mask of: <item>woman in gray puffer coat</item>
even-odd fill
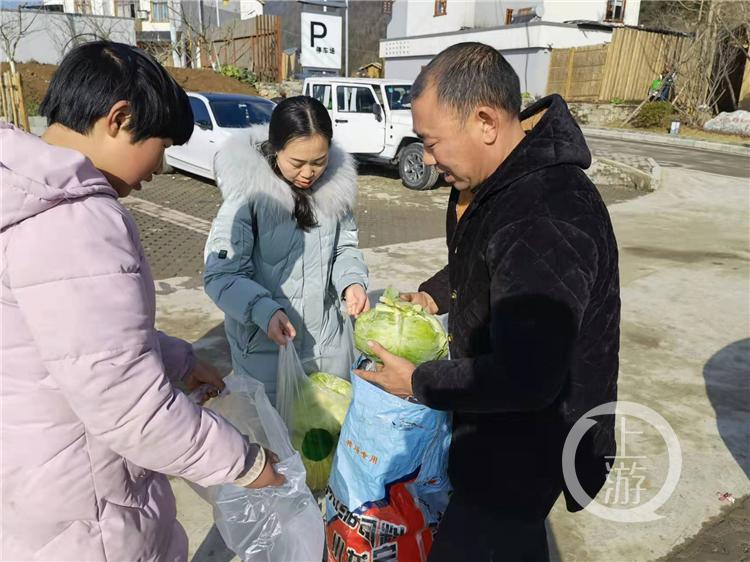
[[[370,308],[366,293],[368,272],[358,245],[358,233],[353,214],[357,188],[355,167],[351,156],[334,143],[331,120],[325,107],[313,98],[300,96],[283,100],[274,110],[269,127],[253,127],[248,133],[228,140],[215,157],[215,171],[224,201],[214,222],[206,245],[204,282],[206,292],[225,314],[225,324],[235,372],[252,376],[264,383],[269,397],[274,401],[279,347],[292,338],[302,360],[312,360],[316,369],[343,376],[349,373],[341,301],[346,301],[348,314],[356,316]]]

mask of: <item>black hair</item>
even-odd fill
[[[133,135],[133,142],[155,137],[171,139],[175,145],[183,144],[189,140],[193,130],[193,116],[189,100],[185,92],[160,64],[144,51],[129,45],[107,41],[96,41],[77,46],[66,55],[55,72],[40,108],[42,115],[46,116],[50,125],[57,123],[82,134],[88,134],[96,120],[107,115],[115,103],[122,100],[129,102],[131,115],[128,126]]]
[[[277,174],[282,176],[275,161],[277,154],[291,141],[301,137],[306,137],[318,134],[324,137],[330,146],[333,135],[333,129],[331,120],[327,110],[323,104],[314,98],[306,96],[295,96],[283,100],[274,108],[269,127],[269,139],[261,145],[262,151],[269,161]],[[306,231],[317,225],[317,219],[311,204],[309,190],[300,189],[290,185],[295,202],[294,216],[299,227]]]
[[[416,100],[431,85],[435,87],[438,101],[453,110],[464,121],[477,106],[486,105],[501,109],[513,116],[519,116],[522,102],[518,75],[513,68],[497,49],[481,43],[467,42],[454,45],[441,52],[423,68],[410,90],[412,101]]]

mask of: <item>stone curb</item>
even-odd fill
[[[747,146],[708,141],[696,140],[649,133],[632,132],[620,129],[606,129],[587,127],[582,127],[581,129],[585,136],[590,137],[618,140],[633,141],[663,145],[681,146],[687,148],[693,148],[713,152],[718,152],[724,154],[732,154],[746,156],[750,156],[750,139]]]
[[[650,169],[646,171],[618,161],[607,158],[599,157],[595,157],[592,161],[592,165],[589,170],[596,168],[595,164],[599,163],[610,169],[614,169],[617,173],[628,177],[631,188],[641,192],[652,192],[660,188],[661,182],[662,168],[654,159],[648,158]],[[586,174],[598,185],[602,174],[607,178],[607,172],[602,172],[601,168],[595,172]]]

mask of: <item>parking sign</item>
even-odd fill
[[[342,17],[324,14],[303,12],[301,16],[301,63],[303,67],[340,70],[341,66],[342,42]]]

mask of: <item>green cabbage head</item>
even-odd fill
[[[377,306],[359,316],[356,322],[354,333],[355,345],[360,351],[373,360],[377,360],[368,346],[368,341],[376,341],[392,353],[417,365],[427,361],[445,358],[448,354],[448,340],[440,321],[434,316],[429,314],[419,305],[402,301],[395,289],[389,288],[385,292]]]
[[[292,445],[300,453],[307,472],[307,483],[311,490],[318,491],[325,489],[331,470],[338,439],[352,396],[352,388],[349,382],[327,373],[317,372],[308,377],[309,384],[304,385],[300,394],[295,401],[291,426]]]

